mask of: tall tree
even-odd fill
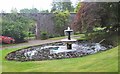
[[[76,30],[76,29],[80,31],[88,31],[93,30],[91,29],[97,26],[101,27],[105,27],[105,30],[108,31],[117,31],[119,27],[118,20],[119,15],[118,14],[118,5],[120,5],[116,2],[117,3],[111,2],[98,3],[92,2],[89,3],[87,2],[83,3],[81,3],[81,7],[79,9],[78,13],[76,15],[74,23],[72,23],[72,27]],[[77,26],[77,27],[75,26],[76,24]]]
[[[39,12],[45,13],[49,13],[49,11],[47,10],[42,10]]]
[[[78,12],[81,5],[80,6],[80,2],[79,1],[76,7],[75,6],[74,12]]]
[[[56,12],[54,13],[55,15],[53,19],[54,21],[55,26],[54,24],[55,28],[55,32],[61,35],[65,34],[64,33],[64,30],[68,24],[67,23],[69,22],[69,18],[70,14],[69,11],[64,11],[66,12]]]
[[[17,13],[18,12],[16,8],[12,8],[11,11],[11,13]]]
[[[61,2],[54,2],[52,3],[52,7],[51,12],[58,11],[64,11],[69,10],[67,11],[73,12],[74,11],[74,7],[72,6],[72,2],[69,0],[66,1],[68,2],[64,2],[64,0],[59,1]]]
[[[23,8],[25,9],[21,9],[20,12],[21,13],[39,13],[39,10],[36,8],[29,9],[27,8]]]

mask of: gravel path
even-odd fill
[[[15,48],[22,47],[31,46],[44,44],[48,43],[59,42],[61,40],[53,40],[47,39],[49,40],[30,40],[26,43],[22,43],[14,45],[2,47],[0,47],[0,51],[2,49],[11,48]]]
[[[49,43],[58,42],[62,40],[60,39],[55,39],[57,40],[50,39],[46,39],[48,40],[30,40],[26,43],[22,43],[9,46],[3,46],[5,47],[0,46],[0,50],[8,48],[14,48],[23,47],[32,46],[44,44]],[[74,37],[75,39],[80,37],[78,36]],[[64,39],[63,37],[62,39]]]

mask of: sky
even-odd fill
[[[0,13],[2,11],[6,11],[4,12],[9,13],[11,10],[12,9],[16,8],[19,12],[20,9],[27,8],[37,8],[39,10],[46,10],[46,9],[50,10],[52,6],[51,7],[51,3],[54,1],[52,0],[1,0],[0,9]],[[72,5],[76,5],[77,2],[78,4],[78,0],[72,0],[70,1],[74,4]]]

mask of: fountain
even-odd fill
[[[71,37],[71,33],[74,31],[69,28],[71,27],[68,27],[67,30],[64,30],[65,34],[67,34],[68,38],[67,36],[67,39],[63,39],[59,42],[46,44],[42,45],[34,46],[25,48],[15,51],[12,52],[6,55],[8,56],[4,57],[8,60],[23,61],[36,61],[40,60],[38,61],[45,60],[59,59],[68,58],[73,58],[87,55],[96,53],[100,51],[103,51],[107,49],[107,47],[103,46],[99,43],[93,43],[85,42],[87,43],[82,42],[78,42],[76,39],[72,39]]]
[[[67,43],[65,44],[67,44],[67,49],[70,49],[71,51],[72,47],[72,43],[76,42],[78,40],[74,39],[71,39],[71,32],[72,32],[74,31],[70,29],[70,28],[69,26],[67,30],[65,30],[65,34],[66,32],[68,36],[68,39],[64,39],[60,41]]]

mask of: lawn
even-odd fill
[[[4,59],[5,55],[10,52],[12,51],[19,50],[15,48],[14,49],[10,49],[0,50],[3,54],[2,53],[2,58],[0,56],[0,59],[2,59],[2,66],[3,66],[2,71],[5,72],[117,72],[118,70],[118,46],[114,48],[106,51],[91,55],[83,57],[75,58],[68,59],[54,60],[38,61],[26,62],[22,62],[8,61]]]
[[[21,48],[16,48],[0,50],[0,52],[1,53],[2,53],[2,57],[1,54],[0,53],[0,55],[0,60],[2,60],[2,67],[0,65],[0,69],[2,68],[2,71],[5,72],[117,72],[118,70],[118,47],[120,47],[120,43],[119,41],[119,46],[113,48],[109,50],[98,53],[92,55],[76,58],[64,59],[58,60],[54,60],[38,61],[24,62],[8,61],[3,58],[9,53],[16,50],[20,49]],[[115,35],[115,37],[112,37],[111,40],[118,40]],[[57,37],[59,38],[53,38],[53,40],[56,39],[62,39],[62,37]],[[84,38],[84,35],[81,35],[81,38]],[[76,36],[78,36],[77,34]]]

